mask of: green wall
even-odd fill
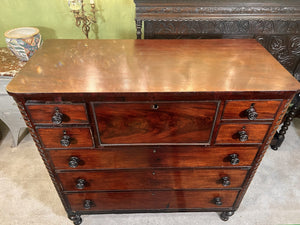
[[[42,35],[43,39],[83,39],[85,37],[80,28],[76,27],[74,17],[68,6],[67,0],[1,0],[0,9],[0,47],[6,46],[4,36],[4,32],[17,27],[28,26],[33,26],[39,28]],[[135,5],[133,0],[95,0],[97,12],[97,24],[94,24],[89,34],[90,39],[132,39],[136,38],[135,31]],[[89,4],[89,0],[83,0],[86,4],[85,9],[89,12],[90,8]]]

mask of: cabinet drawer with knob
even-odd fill
[[[75,127],[69,128],[65,127],[45,128],[37,127],[37,132],[39,135],[42,143],[44,147],[48,149],[55,148],[85,148],[92,147],[95,145],[94,144],[90,127]]]
[[[255,100],[251,101],[237,100],[233,100],[231,101],[227,101],[225,102],[225,106],[222,117],[222,120],[246,120],[250,121],[265,120],[273,120],[279,107],[281,103],[281,100],[266,100],[268,101],[260,100],[262,101]]]
[[[241,188],[246,176],[248,170],[244,169],[231,169],[226,170],[220,169],[143,169],[137,170],[131,169],[133,170],[109,170],[101,171],[79,172],[62,172],[57,174],[61,181],[64,189],[64,191],[93,191],[134,190],[150,190],[167,189],[171,190],[192,189],[237,188]]]
[[[76,124],[87,124],[89,123],[85,106],[86,105],[81,103],[63,104],[39,104],[27,103],[26,106],[28,110],[33,123],[39,125],[53,125]]]
[[[93,150],[86,149],[82,150],[69,149],[67,150],[50,150],[49,154],[56,170],[76,170],[105,169],[118,169],[141,168],[186,168],[209,167],[250,167],[257,153],[258,147],[218,147],[208,148],[191,146],[188,148],[181,146],[174,146],[172,147],[157,148],[127,147],[126,148],[120,147],[116,147]]]
[[[72,210],[81,211],[107,211],[112,210],[115,212],[124,210],[136,212],[146,210],[169,211],[178,211],[186,209],[202,209],[206,210],[210,209],[227,208],[232,207],[239,192],[238,190],[214,190],[210,191],[206,190],[192,190],[190,191],[134,191],[112,192],[101,192],[95,193],[91,192],[79,193],[72,193],[66,194],[71,206]]]
[[[271,124],[255,124],[251,123],[247,124],[242,124],[238,123],[240,124],[221,124],[219,129],[218,131],[218,135],[216,139],[216,144],[261,144],[263,141],[268,131]]]
[[[107,103],[97,102],[93,103],[94,113],[95,118],[99,133],[98,132],[101,145],[115,145],[119,144],[128,145],[134,145],[141,144],[145,145],[162,144],[167,144],[171,145],[180,144],[209,144],[211,139],[212,134],[219,105],[219,101],[201,101],[197,102],[144,102],[122,103]]]

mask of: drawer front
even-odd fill
[[[45,148],[85,148],[92,147],[94,146],[90,128],[66,128],[62,127],[60,128],[37,128],[37,131]]]
[[[222,124],[219,129],[218,134],[216,141],[217,144],[221,144],[226,143],[231,144],[260,144],[262,143],[267,132],[270,126],[269,124]]]
[[[126,211],[134,210],[138,211],[149,210],[155,210],[198,209],[200,210],[204,208],[206,209],[225,208],[232,207],[239,191],[233,190],[223,191],[219,191],[138,191],[116,192],[83,193],[79,193],[67,194],[67,196],[73,211],[117,211],[128,210]],[[222,202],[221,206],[216,204],[216,198]]]
[[[280,100],[271,100],[269,101],[226,101],[225,106],[224,113],[223,111],[222,119],[225,120],[227,119],[230,120],[273,120],[279,106],[281,102]],[[256,113],[256,116],[252,117],[254,114],[252,113]]]
[[[156,103],[94,103],[94,110],[99,132],[100,141],[102,145],[109,144],[173,144],[184,143],[188,144],[195,143],[209,143],[213,129],[216,114],[218,106],[218,102],[195,102],[191,103],[179,102],[168,103],[162,102]]]
[[[83,104],[26,104],[26,106],[28,110],[33,123],[38,124],[52,124],[56,125],[61,124],[89,124],[88,120],[85,105]]]
[[[111,148],[107,148],[96,150],[53,150],[49,151],[50,156],[54,164],[56,170],[99,169],[117,169],[140,168],[172,168],[176,167],[181,168],[187,168],[217,166],[223,167],[244,166],[251,166],[258,149],[255,147],[245,147],[241,148],[237,147],[229,147],[203,148],[191,146],[189,147],[179,147],[157,148],[143,148],[137,147]],[[234,154],[237,158],[231,158]]]
[[[148,169],[144,170],[131,170],[129,171],[117,170],[86,172],[65,172],[57,174],[63,185],[64,191],[96,191],[100,190],[102,191],[125,190],[150,190],[169,189],[174,190],[187,189],[218,188],[240,188],[244,181],[248,171],[237,169],[232,170],[212,169]]]

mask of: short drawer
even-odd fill
[[[67,194],[67,197],[73,211],[114,211],[114,212],[126,210],[127,211],[135,211],[140,212],[149,210],[172,211],[182,210],[186,209],[205,210],[211,209],[232,207],[234,203],[239,191],[235,190],[227,190],[223,191],[218,191],[138,191],[116,192],[83,193],[77,193]]]
[[[255,147],[245,147],[241,148],[237,147],[226,147],[204,148],[191,146],[189,147],[181,147],[176,146],[172,147],[155,147],[151,148],[131,147],[117,148],[117,147],[92,150],[85,149],[83,150],[51,150],[49,153],[56,170],[72,170],[99,169],[117,169],[140,168],[185,168],[208,167],[224,167],[251,166],[258,149]]]
[[[140,170],[115,170],[101,171],[79,172],[63,172],[57,174],[62,183],[64,191],[95,191],[140,190],[150,190],[169,189],[173,190],[192,189],[237,188],[241,188],[246,176],[248,170],[234,169],[230,170],[216,169],[142,169]]]
[[[216,144],[226,143],[233,144],[260,144],[263,142],[264,138],[269,130],[270,124],[222,124],[219,129],[218,134],[216,141]]]
[[[281,102],[280,100],[276,100],[258,101],[257,100],[251,101],[246,101],[242,100],[244,101],[226,101],[225,106],[222,117],[223,120],[273,120],[276,113]]]
[[[86,109],[84,104],[35,104],[27,103],[26,106],[29,112],[29,114],[33,123],[42,125],[43,124],[52,124],[56,125],[63,124],[88,124],[89,122],[87,116]]]
[[[211,102],[156,102],[152,103],[148,102],[134,103],[93,103],[95,117],[99,132],[99,136],[101,145],[112,145],[116,144],[131,145],[142,144],[146,145],[161,144],[209,144],[212,133],[219,102],[215,101]]]
[[[37,131],[45,148],[85,148],[92,147],[94,146],[93,139],[92,137],[90,128],[83,127],[79,128],[69,128],[63,127],[59,128],[55,127],[57,128],[37,128]]]

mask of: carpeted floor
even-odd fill
[[[285,142],[277,152],[270,149],[267,152],[242,202],[238,211],[226,222],[221,221],[216,213],[187,213],[143,214],[114,214],[82,216],[83,220],[82,225],[203,225],[217,225],[221,224],[232,225],[264,225],[287,224],[300,224],[300,119],[295,119],[288,131]],[[1,124],[1,128],[2,134],[0,145],[0,225],[69,225],[74,224],[67,217],[59,198],[30,136],[28,134],[19,145],[16,149],[10,147],[12,140],[10,135]]]

